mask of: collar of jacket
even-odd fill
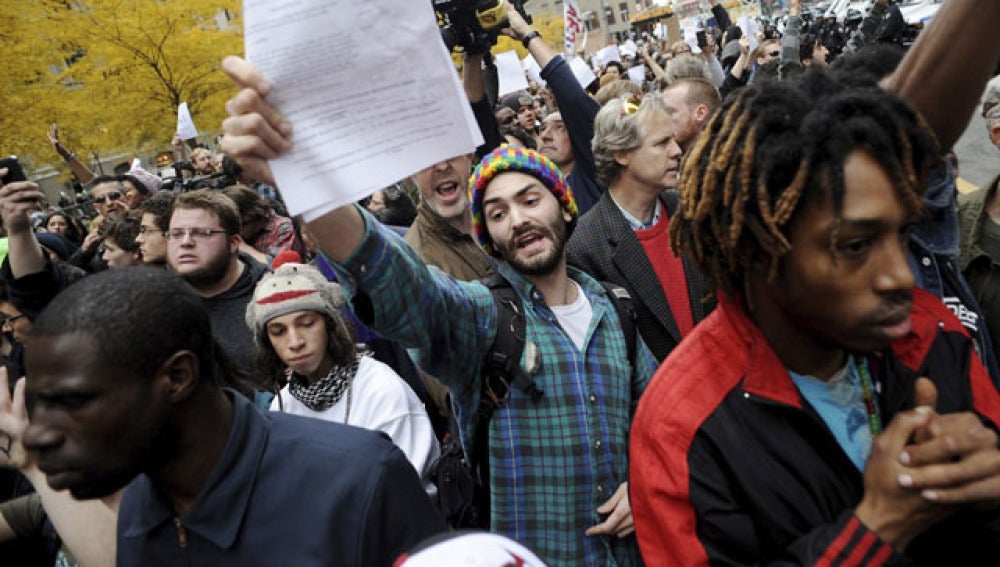
[[[803,405],[802,399],[784,364],[761,331],[749,317],[740,301],[718,294],[718,310],[721,314],[723,324],[716,328],[731,336],[723,337],[722,342],[742,341],[745,348],[739,349],[745,358],[735,360],[731,357],[719,364],[741,364],[743,379],[742,390],[749,394],[802,409]],[[961,324],[941,302],[938,298],[916,287],[913,291],[913,308],[911,315],[913,329],[909,336],[892,344],[890,353],[911,370],[916,371],[921,367],[939,331],[958,332],[969,336]],[[733,353],[738,349],[725,349],[725,352]]]
[[[424,231],[436,233],[444,240],[452,242],[457,242],[466,239],[471,239],[471,236],[459,230],[453,226],[445,219],[432,210],[430,206],[426,204],[426,201],[421,201],[417,209],[418,213],[414,222]]]
[[[230,549],[234,544],[243,523],[270,434],[270,423],[241,395],[229,389],[224,392],[233,404],[233,420],[228,439],[212,470],[203,483],[191,509],[179,516],[186,530],[205,538],[221,549]],[[126,537],[143,537],[158,527],[172,521],[174,514],[169,503],[147,475],[139,475],[128,488],[135,491],[147,506],[138,515],[119,519],[119,531]]]

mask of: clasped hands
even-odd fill
[[[937,396],[936,388],[928,378],[919,378],[915,387],[915,409],[898,414],[884,431],[873,440],[872,451],[864,472],[865,494],[856,511],[858,518],[885,541],[897,548],[905,548],[912,538],[966,506],[993,508],[1000,500],[1000,451],[997,447],[998,436],[972,412],[938,414],[934,409]]]

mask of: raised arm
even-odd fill
[[[464,88],[479,127],[484,139],[484,143],[476,149],[476,157],[482,157],[501,145],[505,140],[500,130],[494,113],[485,91],[485,80],[482,65],[484,57],[482,53],[465,53],[463,57],[463,64],[462,71]]]
[[[86,184],[94,178],[95,174],[81,162],[77,158],[76,154],[70,151],[64,147],[59,139],[58,131],[58,127],[56,123],[52,123],[48,135],[49,140],[55,150],[63,159],[73,174],[81,184]]]
[[[16,182],[6,185],[0,185],[0,212],[8,237],[8,256],[11,270],[14,278],[19,278],[23,276],[40,272],[45,269],[45,261],[38,241],[32,229],[29,213],[40,209],[38,204],[45,196],[34,182]],[[0,176],[6,173],[6,169],[0,169]]]
[[[949,151],[964,131],[986,83],[992,75],[1000,58],[1000,43],[995,32],[1000,24],[1000,2],[949,1],[944,3],[932,22],[923,32],[893,74],[883,81],[882,86],[909,101],[922,115],[937,136],[943,152]]]
[[[779,72],[782,78],[789,76],[793,72],[801,70],[801,61],[799,57],[801,37],[801,5],[800,0],[788,0],[788,18],[781,44]]]
[[[876,0],[871,7],[859,26],[847,41],[844,48],[843,53],[852,53],[875,41],[875,34],[879,24],[885,15],[889,0]]]

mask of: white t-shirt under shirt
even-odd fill
[[[346,421],[348,425],[385,432],[402,451],[420,475],[425,490],[432,496],[436,494],[436,488],[430,480],[430,467],[440,454],[440,449],[425,408],[414,392],[392,368],[368,356],[361,358],[357,372],[351,385],[350,400],[350,412]],[[287,385],[279,392],[281,407],[277,397],[272,401],[270,410],[341,423],[345,423],[348,395],[346,394],[334,405],[322,412],[311,410],[290,394]]]
[[[592,305],[579,284],[571,280],[573,284],[577,289],[577,298],[571,304],[560,306],[549,306],[563,329],[581,352],[584,348],[584,344],[593,314]]]

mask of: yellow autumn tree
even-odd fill
[[[233,90],[219,66],[224,55],[243,52],[239,0],[92,0],[65,1],[12,0],[17,5],[10,13],[16,21],[13,32],[0,36],[0,47],[6,55],[8,47],[20,48],[19,70],[15,77],[4,78],[4,93],[13,93],[18,139],[4,145],[3,152],[16,151],[40,164],[57,162],[45,136],[49,122],[59,122],[65,145],[82,155],[118,151],[133,153],[168,147],[175,129],[178,103],[187,102],[196,126],[204,133],[216,133],[225,114],[224,103]],[[10,113],[0,118],[0,131],[9,132]]]

